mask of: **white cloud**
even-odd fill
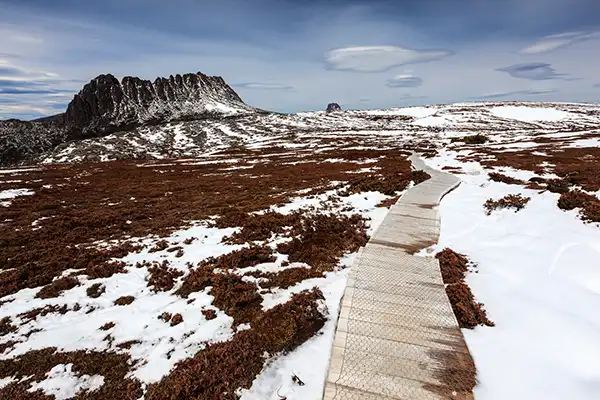
[[[445,50],[418,50],[394,46],[364,46],[360,47],[350,47],[334,49],[325,54],[325,62],[329,69],[338,70],[346,70],[360,72],[382,72],[401,65],[420,63],[437,60],[452,55],[452,52]]]
[[[423,81],[421,78],[410,74],[400,74],[402,75],[397,75],[386,82],[386,86],[392,88],[405,87],[403,88],[413,87],[417,87],[422,85]]]
[[[274,83],[260,82],[247,82],[249,83],[234,84],[231,86],[248,89],[265,90],[293,90],[294,88],[293,86],[281,84]]]
[[[472,99],[477,99],[482,100],[502,98],[510,97],[535,96],[542,96],[556,93],[559,91],[555,89],[534,89],[532,90],[522,90],[506,92],[501,92],[489,93],[484,95],[472,97]]]
[[[521,54],[538,54],[553,51],[563,47],[569,46],[575,43],[600,38],[600,32],[568,32],[564,33],[547,36],[539,40],[533,44],[525,48],[520,51]]]

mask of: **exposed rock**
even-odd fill
[[[51,151],[60,145],[93,137],[105,136],[113,132],[129,131],[138,127],[161,124],[176,121],[202,120],[252,114],[263,111],[246,105],[233,89],[220,77],[209,76],[199,73],[158,78],[153,82],[135,77],[125,77],[121,82],[111,74],[99,75],[83,87],[70,103],[65,113],[30,121],[9,120],[0,122],[0,165],[10,165],[34,161],[43,153]]]
[[[326,112],[329,112],[342,111],[342,109],[339,104],[335,103],[329,103],[327,107]]]
[[[186,120],[226,115],[232,115],[256,111],[251,107],[246,105],[232,88],[220,77],[213,77],[199,73],[158,78],[153,82],[135,77],[126,77],[120,82],[113,76],[109,74],[98,76],[89,83],[77,94],[69,105],[63,119],[66,124],[82,131],[82,137],[91,137],[120,130],[128,130],[141,125],[164,123],[175,120]]]

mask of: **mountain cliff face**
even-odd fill
[[[63,117],[64,123],[81,130],[83,137],[95,136],[118,130],[126,130],[141,125],[156,124],[178,120],[187,120],[243,114],[257,110],[245,104],[233,89],[220,77],[213,77],[199,73],[158,78],[153,82],[135,77],[125,77],[120,83],[112,74],[101,75],[91,81],[76,95],[69,105]]]
[[[199,72],[156,79],[152,82],[135,77],[125,77],[120,81],[112,75],[108,74],[98,76],[88,83],[73,99],[64,113],[30,122],[14,120],[8,121],[0,121],[0,165],[7,165],[36,160],[37,156],[65,143],[95,137],[105,136],[114,132],[130,131],[144,126],[165,124],[173,121],[218,120],[228,117],[265,113],[244,103],[238,95],[221,77],[208,76]]]

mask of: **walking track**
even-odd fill
[[[437,206],[444,195],[459,185],[460,181],[456,177],[427,167],[421,159],[413,155],[411,159],[414,168],[424,170],[431,175],[430,179],[408,190],[391,209],[379,228],[359,256],[351,270],[343,299],[335,337],[324,395],[325,400],[362,400],[381,399],[430,400],[445,399],[469,400],[473,398],[471,392],[460,391],[461,383],[468,379],[470,355],[446,294],[438,262],[435,258],[413,256],[416,251],[438,242],[440,221]]]

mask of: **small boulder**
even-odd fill
[[[339,104],[335,103],[329,103],[327,107],[326,112],[331,112],[342,111],[342,109]]]

